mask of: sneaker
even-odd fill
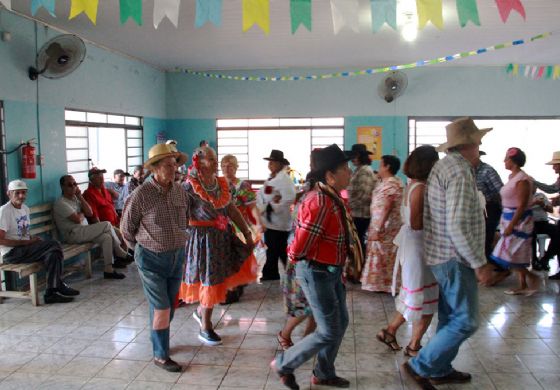
[[[350,382],[346,379],[336,376],[334,378],[326,379],[320,379],[318,378],[314,375],[312,375],[311,381],[313,385],[318,385],[335,387],[340,388],[346,388],[350,387]]]
[[[199,334],[198,336],[199,340],[208,345],[213,346],[219,345],[222,344],[222,340],[219,335],[215,333],[216,332],[212,329],[208,329],[210,330],[200,330]]]
[[[154,359],[154,364],[159,367],[169,372],[181,372],[182,370],[182,366],[176,362],[169,358],[167,358],[164,362]]]
[[[112,273],[106,272],[104,272],[104,279],[124,279],[126,276],[124,274],[113,271]]]
[[[46,304],[59,303],[68,303],[73,301],[74,299],[73,297],[69,297],[62,295],[57,292],[54,292],[47,295],[46,293],[44,296],[44,303]]]
[[[57,290],[58,292],[59,293],[66,296],[76,296],[80,294],[80,292],[79,291],[72,288],[63,282],[61,282],[61,283]]]
[[[195,309],[195,310],[192,315],[195,320],[198,323],[201,328],[202,326],[202,319],[199,313],[198,314],[198,310]]]
[[[451,373],[442,377],[430,377],[429,380],[433,385],[440,385],[450,383],[465,383],[471,381],[471,374],[463,372],[458,371],[453,369]]]

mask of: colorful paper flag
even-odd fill
[[[554,68],[553,75],[553,79],[556,80],[559,78],[560,78],[560,65],[555,65]]]
[[[291,30],[293,35],[296,32],[300,25],[304,25],[310,32],[312,30],[311,7],[311,0],[291,0],[290,4],[291,24]]]
[[[221,26],[222,18],[222,0],[197,0],[196,4],[196,8],[195,27],[198,28],[202,27],[206,22],[210,21],[216,26]]]
[[[397,0],[371,0],[372,29],[374,33],[375,32],[379,31],[385,22],[386,23],[395,30],[397,29]]]
[[[520,0],[495,0],[498,8],[499,13],[501,18],[504,23],[506,22],[512,10],[516,11],[524,18],[522,19],[526,19],[526,15],[524,7]]]
[[[11,10],[11,0],[0,0],[0,2],[6,9]]]
[[[32,14],[34,17],[39,8],[43,7],[48,11],[51,16],[56,17],[55,12],[55,0],[32,0],[31,7]]]
[[[269,17],[270,7],[269,0],[243,0],[242,6],[243,10],[243,32],[247,31],[255,24],[261,27],[267,36],[269,34],[270,26],[270,15]]]
[[[459,20],[460,26],[465,27],[469,21],[478,26],[480,26],[480,23],[478,10],[476,0],[456,0],[456,4]]]
[[[154,28],[157,29],[159,25],[162,21],[164,17],[167,17],[173,25],[177,28],[178,24],[180,0],[154,0],[154,5],[153,18]]]
[[[359,5],[358,0],[331,0],[331,8],[333,23],[334,34],[338,34],[341,29],[348,25],[354,32],[359,33]]]
[[[98,8],[98,0],[71,0],[71,8],[70,12],[69,19],[72,19],[82,13],[85,13],[94,25],[96,25],[96,21]]]
[[[442,0],[416,0],[419,24],[419,29],[423,29],[426,25],[429,20],[439,29],[443,29]]]
[[[120,0],[120,18],[121,24],[125,24],[130,17],[140,26],[143,24],[142,19],[142,0]]]

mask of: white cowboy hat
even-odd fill
[[[447,142],[440,145],[435,149],[439,152],[444,152],[453,147],[461,145],[480,144],[482,137],[493,128],[478,129],[473,120],[469,117],[463,117],[455,120],[446,126],[446,132]]]
[[[154,164],[163,159],[168,157],[172,157],[176,158],[178,165],[181,166],[187,161],[188,157],[185,153],[179,152],[173,148],[173,145],[160,144],[156,144],[150,149],[148,154],[149,158],[145,163],[144,161],[144,167],[149,170]]]
[[[557,152],[553,152],[552,160],[546,163],[546,165],[551,165],[560,164],[560,151],[555,151]]]

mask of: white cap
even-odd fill
[[[9,183],[8,188],[9,191],[22,190],[28,190],[27,184],[24,181],[20,180],[14,180]]]
[[[168,139],[170,140],[167,140],[165,144],[170,145],[168,144],[172,144],[176,145],[177,143],[177,141],[172,139]]]

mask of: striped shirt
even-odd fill
[[[500,203],[500,195],[499,190],[503,187],[503,183],[500,177],[494,168],[488,164],[481,161],[477,167],[475,168],[477,188],[482,192],[486,200],[486,203]]]
[[[136,243],[153,252],[160,253],[174,250],[184,247],[186,242],[186,237],[188,202],[187,194],[180,184],[174,183],[167,192],[154,180],[149,180],[135,190],[126,200],[121,221],[121,231],[128,246],[133,249]]]
[[[370,208],[372,199],[372,194],[377,182],[377,178],[369,165],[362,165],[356,169],[352,176],[349,186],[347,190],[349,195],[349,205],[352,217],[365,218],[370,218],[371,216]]]
[[[453,259],[471,268],[478,268],[487,262],[484,254],[485,232],[485,222],[482,208],[478,198],[473,166],[459,152],[452,152],[435,164],[428,179],[424,208],[424,257],[428,265],[440,265]]]
[[[536,181],[534,181],[535,186],[539,189],[549,194],[560,192],[560,176],[559,176],[556,182],[552,184],[548,185],[544,183]]]

